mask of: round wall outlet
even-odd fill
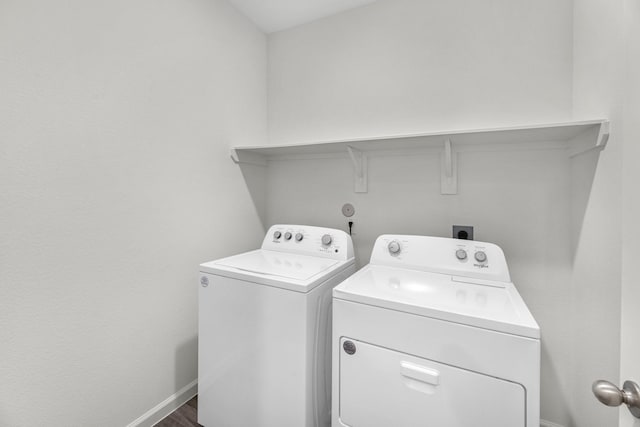
[[[345,217],[352,217],[355,213],[355,209],[352,204],[348,203],[345,203],[342,208],[342,212]]]

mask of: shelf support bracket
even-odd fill
[[[596,146],[601,150],[604,149],[609,139],[610,131],[610,121],[607,120],[602,122],[599,131],[598,138],[596,142]]]
[[[261,155],[254,153],[249,152],[240,149],[232,148],[230,151],[230,156],[232,160],[235,164],[250,164],[260,166],[267,166],[266,159]]]
[[[453,149],[450,139],[446,139],[444,142],[444,148],[441,157],[441,194],[446,195],[453,195],[457,194],[457,154]]]
[[[604,119],[598,127],[598,133],[595,137],[595,145],[593,140],[594,134],[590,132],[584,133],[578,135],[568,141],[568,149],[569,157],[572,158],[585,153],[595,151],[600,152],[606,147],[610,134],[610,121]]]
[[[367,157],[362,151],[355,149],[351,146],[347,146],[347,150],[354,168],[355,178],[355,184],[354,191],[357,193],[368,193],[368,172]]]

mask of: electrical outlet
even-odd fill
[[[474,230],[473,232],[474,227],[472,226],[453,225],[452,237],[456,239],[469,240],[474,240]]]

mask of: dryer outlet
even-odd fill
[[[453,225],[452,237],[456,239],[469,240],[474,240],[474,226]]]

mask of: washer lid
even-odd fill
[[[539,327],[512,283],[493,282],[470,278],[377,265],[368,265],[334,288],[333,294],[335,298],[342,299],[439,319],[506,333],[539,339]]]
[[[338,264],[339,260],[267,250],[256,250],[231,257],[221,259],[209,264],[214,267],[220,266],[230,268],[238,271],[275,277],[287,280],[306,281]]]

